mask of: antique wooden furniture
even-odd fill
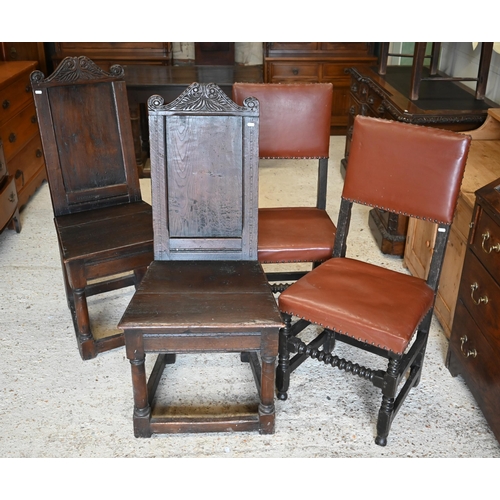
[[[134,398],[134,431],[136,437],[149,437],[153,433],[236,431],[258,430],[262,433],[274,433],[274,375],[281,318],[261,265],[257,262],[258,134],[259,121],[258,102],[249,98],[243,107],[237,106],[216,85],[194,83],[177,99],[166,106],[161,96],[152,96],[148,102],[150,121],[155,258],[118,325],[125,330],[127,356],[131,363]],[[174,362],[177,354],[202,352],[242,353],[241,359],[250,363],[258,389],[254,407],[242,409],[230,401],[228,413],[214,415],[195,402],[186,410],[156,404],[155,398],[165,365]],[[145,353],[159,354],[148,382],[146,380]]]
[[[461,375],[477,401],[496,438],[500,441],[500,369],[498,361],[500,357],[499,315],[498,303],[500,298],[500,179],[497,179],[476,192],[476,203],[474,207],[473,221],[469,235],[466,256],[460,283],[459,294],[446,362],[448,369],[453,376]]]
[[[411,66],[388,66],[385,75],[378,75],[377,68],[353,67],[348,70],[351,75],[351,100],[349,114],[349,123],[346,139],[345,157],[341,162],[341,167],[345,169],[349,153],[353,121],[357,114],[388,119],[401,122],[429,126],[458,131],[470,130],[479,127],[485,121],[488,108],[499,106],[487,99],[477,100],[473,91],[455,82],[449,81],[421,81],[418,100],[413,101],[409,98],[411,75]],[[369,216],[369,225],[382,253],[403,256],[408,224],[408,219],[405,215],[392,214],[379,209],[372,209]],[[422,75],[427,76],[430,69],[424,67]]]
[[[172,62],[172,47],[170,42],[55,42],[55,51],[52,57],[54,64],[57,65],[66,57],[71,56],[86,56],[93,61],[104,70],[108,71],[111,66],[116,64],[123,65],[133,64],[162,65],[170,65]]]
[[[434,311],[447,337],[450,337],[457,299],[460,280],[467,246],[467,242],[475,200],[475,191],[500,176],[500,109],[492,109],[488,110],[488,117],[482,126],[477,129],[464,132],[471,136],[472,140],[464,176],[458,200],[456,214],[450,232]],[[437,226],[429,221],[410,219],[408,223],[407,237],[404,253],[404,264],[413,275],[425,279],[428,272],[436,235]]]
[[[262,82],[262,66],[244,66],[240,65],[226,66],[215,65],[205,66],[190,65],[186,66],[127,65],[125,72],[129,104],[131,115],[135,149],[138,168],[140,177],[149,177],[149,171],[145,169],[145,159],[149,154],[149,135],[147,123],[146,108],[147,101],[151,95],[159,95],[164,98],[165,102],[170,102],[177,98],[192,82],[207,83],[215,83],[230,97],[234,82]]]
[[[470,138],[453,132],[359,116],[355,120],[348,168],[343,189],[333,257],[291,285],[279,296],[279,307],[284,315],[286,327],[281,331],[277,375],[278,398],[286,400],[291,372],[309,357],[359,376],[371,382],[382,391],[382,402],[378,417],[376,444],[385,445],[392,421],[412,387],[419,384],[441,266],[449,230],[453,217],[467,155]],[[431,220],[440,224],[429,277],[425,280],[346,256],[347,240],[352,203],[360,203]],[[333,355],[332,350],[337,340],[388,359],[387,370],[372,370]],[[322,332],[307,344],[296,336],[311,323],[321,326]],[[292,325],[291,317],[300,318]],[[289,352],[296,353],[290,361]]]
[[[345,135],[348,123],[350,77],[345,73],[345,69],[354,66],[375,64],[377,59],[374,55],[374,44],[363,42],[266,42],[264,48],[264,79],[265,83],[322,82],[329,82],[333,84],[333,100],[330,126],[332,135]]]
[[[198,65],[235,65],[235,49],[234,42],[194,42],[195,52],[195,64]]]
[[[258,259],[262,264],[277,263],[306,262],[316,265],[332,257],[335,234],[335,226],[326,211],[328,163],[330,135],[329,131],[332,99],[332,85],[328,83],[261,84],[235,83],[233,87],[233,100],[241,105],[246,97],[253,96],[259,100],[260,110],[260,128],[259,151],[260,157],[274,159],[291,158],[304,160],[314,158],[318,159],[316,206],[302,206],[288,207],[258,208]],[[273,291],[282,291],[286,286],[285,282],[294,281],[304,274],[304,271],[291,270],[280,272],[267,272],[268,280],[273,283]]]
[[[0,233],[7,226],[14,229],[19,233],[21,229],[20,219],[19,218],[18,199],[13,176],[8,173],[5,160],[2,141],[0,139]]]
[[[0,42],[0,60],[7,61],[38,61],[38,69],[45,73],[47,71],[46,56],[43,42]]]
[[[8,172],[14,177],[17,193],[19,209],[23,207],[31,196],[46,178],[45,166],[40,142],[40,138],[29,78],[30,73],[37,68],[36,62],[19,61],[15,62],[0,62],[0,140],[2,140]]]
[[[430,54],[426,56],[427,42],[414,42],[414,54],[393,54],[389,53],[389,42],[381,42],[378,69],[379,75],[385,75],[387,71],[388,56],[393,56],[412,57],[412,67],[409,96],[411,100],[418,100],[419,96],[421,81],[426,80],[437,82],[441,81],[452,82],[472,81],[476,83],[475,99],[484,99],[487,85],[489,70],[493,49],[493,42],[482,42],[477,77],[453,77],[442,74],[438,70],[441,42],[432,42]],[[430,58],[429,70],[428,75],[424,78],[423,71],[425,58]]]
[[[111,331],[99,339],[92,334],[86,297],[139,283],[153,257],[152,207],[142,200],[135,163],[123,70],[120,66],[114,66],[111,73],[104,72],[86,57],[67,57],[50,77],[45,78],[39,70],[31,74],[31,78],[47,171],[68,304],[73,320],[79,349],[82,359],[93,358],[99,353],[124,344],[123,332]]]

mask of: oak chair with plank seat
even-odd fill
[[[275,300],[257,256],[258,152],[259,105],[255,99],[248,99],[239,107],[225,95],[217,85],[193,83],[181,96],[166,106],[160,96],[153,96],[148,100],[151,153],[151,172],[155,258],[118,325],[125,330],[127,356],[131,364],[134,401],[134,432],[136,437],[149,437],[154,433],[251,431],[274,433],[275,362],[277,357],[279,329],[283,325]],[[241,361],[250,363],[258,391],[253,408],[232,407],[217,414],[197,401],[188,410],[163,404],[157,397],[162,375],[167,364],[175,363],[177,354],[204,352],[241,353]],[[145,359],[147,352],[159,355],[147,381]],[[214,380],[217,380],[217,367],[213,366]]]
[[[378,416],[376,444],[385,446],[392,421],[412,387],[419,383],[443,258],[450,227],[454,215],[471,137],[448,131],[406,124],[358,115],[355,119],[349,163],[343,189],[333,258],[324,263],[293,284],[279,296],[279,304],[285,323],[280,335],[280,349],[277,373],[278,398],[285,400],[289,389],[290,373],[309,357],[366,379],[382,391],[382,402]],[[351,258],[346,256],[347,238],[353,202],[432,221],[439,225],[430,271],[426,280]],[[389,360],[387,370],[373,370],[334,355],[333,350],[337,340]],[[297,336],[310,324],[318,326],[318,335],[307,344]],[[292,325],[292,317],[299,318]]]
[[[328,165],[330,138],[330,125],[332,102],[332,83],[267,84],[236,83],[233,86],[233,99],[240,105],[246,97],[253,96],[259,100],[260,110],[260,123],[259,156],[266,159],[298,159],[303,160],[318,159],[316,206],[306,206],[259,208],[258,260],[264,264],[309,263],[314,267],[332,256],[336,228],[326,211]],[[275,292],[281,291],[286,288],[287,282],[294,281],[308,272],[297,269],[268,272],[267,276]]]
[[[124,333],[114,329],[97,339],[92,331],[87,302],[89,296],[133,285],[137,286],[153,258],[152,207],[142,200],[134,153],[123,68],[117,65],[112,67],[109,73],[104,72],[89,59],[82,56],[65,58],[50,77],[45,78],[40,71],[32,72],[31,79],[47,172],[68,305],[70,309],[81,357],[86,360],[104,351],[124,345]]]

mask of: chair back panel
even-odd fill
[[[233,88],[233,100],[241,105],[244,99],[250,96],[254,97],[259,101],[260,111],[260,131],[259,152],[260,158],[329,158],[330,127],[333,92],[332,83],[265,84],[241,83],[234,83]]]
[[[161,97],[153,96],[148,100],[150,133],[154,242],[156,260],[257,260],[258,154],[259,120],[259,106],[255,99],[247,99],[244,106],[238,106],[232,101],[215,85],[194,83],[176,100],[166,105]]]
[[[41,72],[34,72],[31,78],[54,211],[56,216],[115,205],[141,199],[140,189],[136,167],[125,83],[123,79],[123,69],[115,65],[113,74],[107,74],[85,57],[71,57],[63,60],[54,73],[46,80]]]
[[[452,223],[471,139],[467,136],[449,131],[407,124],[358,115],[355,120],[351,145],[343,191],[343,198],[393,212],[447,224]]]

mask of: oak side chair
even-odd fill
[[[457,133],[357,115],[355,120],[351,150],[342,196],[333,258],[327,261],[290,286],[279,296],[279,304],[286,326],[281,332],[277,373],[278,398],[287,399],[291,373],[306,356],[366,379],[382,391],[382,401],[378,416],[376,443],[382,446],[386,445],[391,423],[409,392],[420,380],[435,298],[450,225],[453,219],[471,137]],[[438,223],[437,237],[428,278],[425,280],[345,256],[351,211],[354,202]],[[333,349],[337,340],[389,360],[386,370],[373,370],[334,355]],[[298,335],[310,324],[317,325],[322,349],[302,341]]]
[[[154,241],[154,259],[118,325],[125,330],[126,352],[131,364],[134,405],[133,421],[135,437],[150,437],[153,433],[250,431],[257,430],[262,433],[274,433],[275,362],[278,350],[279,330],[283,324],[273,295],[257,256],[258,155],[259,104],[254,98],[248,99],[239,107],[214,84],[193,84],[171,104],[164,104],[163,97],[151,96],[148,102],[151,159]],[[187,408],[164,403],[158,395],[166,365],[175,363],[177,354],[203,352],[240,353],[241,362],[249,362],[257,387],[253,408],[241,408],[229,401],[229,410],[217,413],[196,401]],[[146,353],[156,354],[157,358],[148,380],[145,365]],[[213,366],[214,383],[217,383],[218,366]]]
[[[275,293],[284,290],[288,282],[296,280],[307,272],[295,269],[287,263],[311,263],[311,268],[332,257],[336,228],[326,210],[328,165],[330,138],[330,125],[333,93],[331,83],[263,84],[236,83],[233,86],[233,99],[240,105],[246,97],[253,96],[259,100],[260,108],[260,123],[259,156],[266,159],[292,159],[303,160],[318,159],[316,206],[306,206],[259,208],[258,218],[258,260],[264,264],[287,264],[286,268],[291,270],[271,271],[266,273]]]
[[[59,247],[68,306],[71,312],[80,355],[85,360],[93,358],[99,353],[124,345],[124,333],[114,329],[97,339],[92,331],[87,302],[89,296],[132,285],[138,285],[153,257],[152,207],[142,200],[135,158],[123,68],[115,64],[107,74],[85,56],[64,58],[51,76],[45,78],[42,72],[36,71],[30,74],[45,161]]]

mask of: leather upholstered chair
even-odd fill
[[[89,296],[139,283],[153,257],[152,208],[142,200],[134,152],[123,67],[113,66],[110,73],[105,72],[84,56],[65,58],[50,77],[45,78],[40,71],[33,72],[31,78],[55,221],[68,306],[71,312],[80,353],[83,359],[89,359],[104,351],[124,345],[124,334],[116,329],[97,338],[92,331],[87,300]]]
[[[315,206],[306,206],[259,208],[258,260],[264,264],[303,263],[312,263],[312,267],[332,257],[335,234],[335,226],[326,211],[328,164],[330,137],[330,126],[332,102],[332,83],[269,84],[235,83],[233,87],[233,99],[240,105],[246,97],[253,96],[259,100],[261,113],[260,120],[259,154],[261,158],[277,160],[282,159],[318,160],[318,170],[316,200]],[[307,272],[299,270],[297,266],[286,265],[287,270],[268,272],[267,276],[275,291],[281,291],[287,287],[286,282],[294,281]]]
[[[155,258],[118,325],[125,330],[127,356],[131,363],[134,398],[134,432],[136,437],[149,437],[154,433],[237,431],[257,430],[262,433],[274,433],[275,362],[278,350],[279,330],[283,323],[265,274],[257,258],[258,148],[259,107],[256,99],[247,99],[242,107],[238,106],[215,85],[194,83],[173,102],[165,105],[161,97],[153,96],[148,100],[151,155],[151,172]],[[254,401],[243,407],[230,401],[230,411],[220,409],[215,416],[212,409],[193,401],[181,407],[162,404],[160,378],[167,364],[175,363],[177,355],[203,352],[240,353],[241,360],[250,364],[257,387]],[[157,354],[156,362],[147,382],[144,358],[147,353]],[[219,370],[214,365],[214,381]]]
[[[450,225],[453,219],[471,137],[448,131],[394,122],[362,116],[356,116],[347,172],[343,189],[333,258],[322,264],[289,287],[279,296],[279,307],[284,317],[285,326],[280,335],[280,350],[277,374],[278,398],[287,399],[291,372],[308,357],[364,378],[382,391],[382,402],[378,416],[376,444],[385,445],[392,421],[412,387],[419,384],[436,293]],[[429,275],[426,280],[348,257],[346,253],[350,216],[353,202],[428,220],[439,224]],[[373,370],[334,355],[333,350],[337,340],[388,359],[387,370]],[[318,325],[320,334],[307,344],[297,336],[310,324]]]

